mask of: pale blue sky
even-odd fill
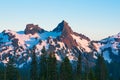
[[[41,27],[47,30],[51,30],[56,27],[58,23],[59,23],[63,20],[66,20],[74,31],[79,33],[83,33],[84,34],[92,39],[97,40],[107,37],[107,36],[117,34],[119,31],[120,33],[120,0],[0,0],[0,32],[4,30],[5,29],[10,29],[16,31],[20,30],[24,30],[26,24],[31,23],[37,24]]]

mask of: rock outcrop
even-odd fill
[[[30,34],[34,35],[36,33],[43,33],[45,30],[41,28],[37,25],[31,24],[27,24],[25,29],[24,32],[26,34]]]

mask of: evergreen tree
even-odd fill
[[[22,80],[22,78],[20,74],[20,72],[18,68],[16,68],[17,70],[17,75],[16,73],[17,77],[17,80]]]
[[[97,80],[108,80],[108,74],[107,69],[104,58],[103,59],[102,55],[98,55],[98,59],[97,60],[95,69],[96,77]]]
[[[119,69],[120,65],[120,62],[115,62],[117,61],[112,60],[110,64],[107,66],[109,67],[110,79],[112,76],[113,80],[119,80],[120,76],[120,67]]]
[[[84,80],[88,80],[88,76],[89,70],[87,65],[85,65],[85,69],[83,77]]]
[[[47,52],[44,45],[43,48],[41,51],[43,56],[46,56],[47,54]]]
[[[94,73],[92,69],[91,68],[88,75],[88,79],[91,80],[96,80],[95,77]]]
[[[47,68],[48,66],[47,71],[47,80],[58,80],[57,77],[57,68],[56,64],[57,66],[55,55],[54,53],[50,53],[50,54],[47,60]]]
[[[68,57],[65,57],[65,58],[61,65],[60,70],[60,77],[61,79],[59,80],[73,80],[72,69],[72,67],[69,61]]]
[[[13,62],[13,58],[9,58],[9,62],[8,62],[6,67],[4,76],[4,80],[17,80],[17,76],[18,72],[16,67],[14,66]]]
[[[89,80],[88,77],[89,71],[90,69],[88,56],[90,55],[88,53],[84,53],[87,54],[86,57],[86,59],[84,67],[84,77],[83,75],[84,78],[82,79]]]
[[[44,46],[42,50],[41,49],[42,54],[40,58],[40,67],[39,76],[39,80],[47,80],[47,60],[46,55],[47,53]]]
[[[3,80],[4,78],[4,70],[5,72],[4,67],[1,63],[0,66],[0,80]]]
[[[76,75],[76,79],[79,80],[77,79],[81,80],[81,79],[82,75],[81,77],[82,73],[82,65],[81,61],[82,59],[81,54],[79,54],[78,59],[77,68]]]
[[[33,48],[32,53],[32,58],[31,67],[31,71],[30,69],[31,73],[30,76],[31,80],[37,80],[37,63],[36,59],[35,50]]]

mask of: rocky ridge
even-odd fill
[[[42,53],[41,51],[43,47],[45,47],[49,55],[50,52],[54,52],[58,61],[62,61],[62,60],[66,55],[70,59],[71,63],[75,63],[76,60],[77,62],[77,58],[79,54],[82,54],[83,59],[82,60],[83,64],[89,63],[89,66],[91,66],[95,65],[95,61],[97,58],[97,54],[103,54],[105,60],[109,62],[114,61],[120,61],[119,56],[120,58],[120,36],[119,34],[112,36],[109,37],[105,39],[103,39],[99,41],[93,41],[89,39],[89,38],[82,34],[74,32],[70,27],[67,22],[63,20],[62,22],[58,24],[56,28],[51,31],[47,31],[41,28],[37,25],[31,24],[26,25],[26,27],[24,31],[17,32],[9,30],[5,30],[1,33],[0,34],[0,62],[2,63],[6,63],[9,61],[9,57],[14,57],[14,61],[17,66],[20,67],[24,66],[30,62],[31,60],[31,53],[30,53],[32,48],[35,48],[36,56],[38,56],[38,61]]]

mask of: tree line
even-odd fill
[[[13,58],[11,57],[9,61],[6,65],[5,67],[0,67],[0,80],[113,80],[111,75],[109,75],[109,72],[105,61],[103,57],[101,56],[103,55],[98,55],[98,57],[96,61],[96,65],[95,66],[88,69],[86,68],[85,67],[83,71],[82,60],[82,54],[79,54],[77,62],[76,70],[74,72],[72,66],[68,58],[69,57],[65,57],[61,63],[60,63],[56,60],[55,53],[52,53],[54,52],[48,54],[46,50],[45,51],[45,47],[43,47],[42,51],[41,49],[42,54],[40,58],[40,60],[38,63],[37,58],[34,48],[32,51],[32,61],[30,65],[30,69],[29,71],[30,73],[29,78],[22,78],[20,74],[20,70],[17,68],[16,67],[14,64]],[[86,69],[88,70],[85,70]]]

